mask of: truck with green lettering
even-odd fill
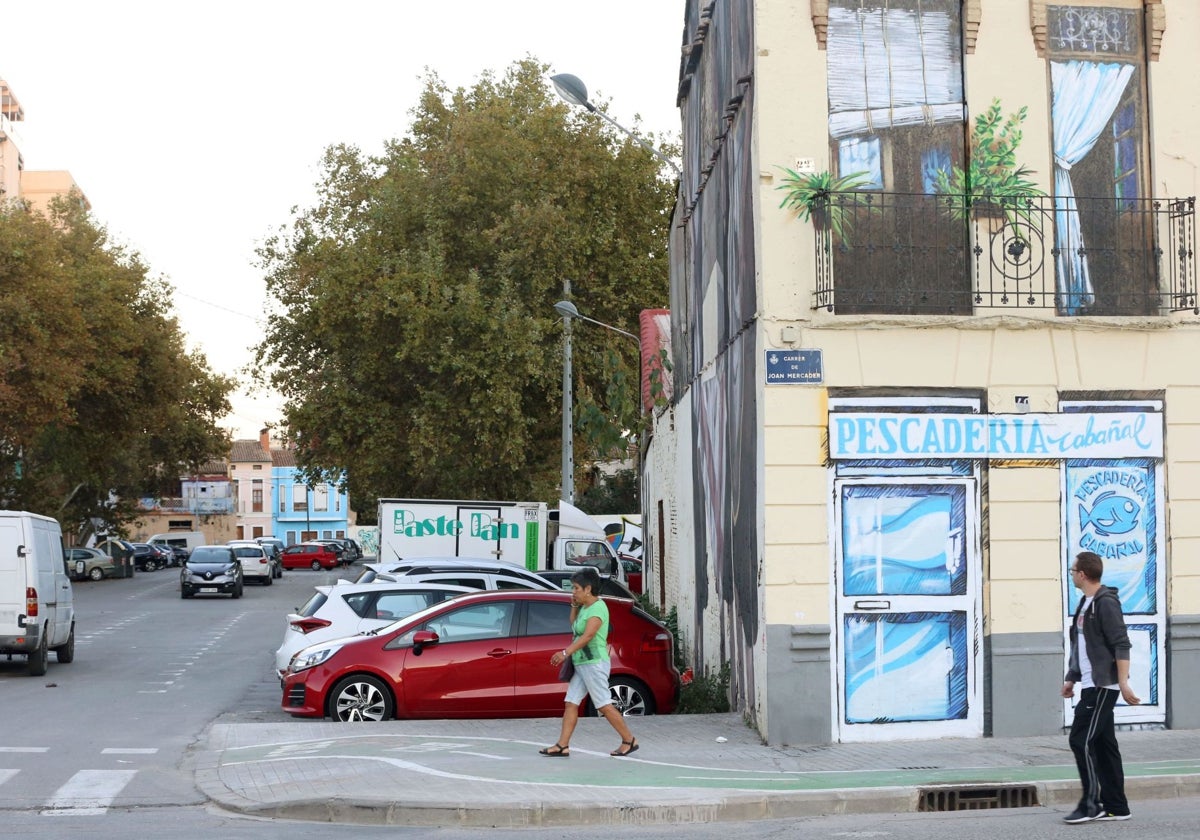
[[[596,566],[602,573],[624,580],[624,572],[601,526],[583,511],[563,501],[557,510],[550,510],[545,502],[410,499],[387,498],[378,500],[379,538],[378,561],[387,563],[419,557],[464,557],[496,559],[529,569],[570,569],[585,565]]]

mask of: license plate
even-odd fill
[[[219,588],[214,587],[201,587],[198,591],[201,593],[217,593]]]

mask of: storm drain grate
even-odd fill
[[[1010,785],[1006,786],[970,786],[923,788],[919,790],[918,810],[924,812],[938,812],[1006,808],[1032,807],[1039,805],[1036,786],[1032,785]]]

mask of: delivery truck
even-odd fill
[[[529,569],[570,569],[585,565],[595,566],[604,574],[624,581],[624,572],[601,526],[584,512],[562,500],[557,510],[550,510],[545,502],[405,499],[379,499],[379,538],[378,561],[386,563],[417,557],[462,557],[493,558]]]

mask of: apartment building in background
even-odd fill
[[[56,198],[74,194],[86,209],[90,209],[90,203],[69,172],[65,170],[29,170],[25,169],[19,125],[25,119],[24,110],[15,93],[5,80],[0,79],[0,201],[7,202],[16,199],[24,199],[33,211],[48,213],[50,202]]]

